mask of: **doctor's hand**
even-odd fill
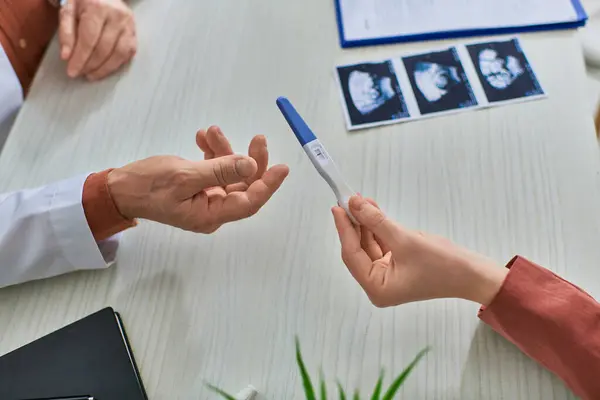
[[[217,127],[212,127],[207,131],[202,130],[197,133],[197,143],[204,152],[205,161],[190,161],[174,156],[158,156],[135,162],[124,167],[113,170],[108,176],[108,188],[117,207],[123,216],[130,219],[139,218],[151,220],[199,233],[212,233],[225,223],[247,218],[257,213],[265,204],[282,184],[289,171],[286,165],[278,165],[268,168],[268,153],[266,139],[262,136],[255,136],[250,143],[248,156],[234,155],[229,142]]]
[[[123,0],[67,0],[66,4],[61,8],[60,15],[59,37],[61,58],[67,62],[67,74],[72,78],[84,76],[90,81],[101,79],[111,74],[130,61],[136,53],[137,47],[136,29],[133,13]]]
[[[439,298],[461,298],[488,305],[499,291],[508,270],[499,267],[484,257],[457,246],[446,239],[425,234],[407,229],[388,218],[378,207],[374,201],[355,196],[350,199],[350,210],[361,226],[354,226],[342,208],[336,207],[332,209],[342,248],[342,258],[352,275],[362,287],[374,305],[378,307],[387,307],[417,301]]]

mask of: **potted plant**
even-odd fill
[[[382,369],[377,382],[370,397],[371,400],[392,400],[412,371],[429,350],[429,348],[422,349],[409,365],[396,377],[384,392],[383,385],[384,373]],[[295,342],[296,350],[296,360],[301,377],[305,395],[307,400],[328,400],[327,387],[322,372],[320,376],[318,388],[314,386],[306,367],[303,359],[298,338],[297,337]],[[358,389],[353,392],[352,397],[348,396],[338,380],[337,385],[339,400],[360,400],[361,396]],[[219,388],[212,385],[207,385],[208,388],[222,397],[227,400],[236,400],[236,398]]]

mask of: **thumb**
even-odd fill
[[[372,232],[382,243],[391,248],[396,244],[402,232],[400,227],[395,222],[390,219],[377,207],[360,196],[352,196],[349,202],[349,207],[352,214],[360,224]]]
[[[250,157],[238,155],[230,155],[202,161],[196,163],[197,167],[197,184],[203,188],[207,188],[217,186],[226,186],[232,184],[241,182],[255,175],[258,168],[255,160]]]

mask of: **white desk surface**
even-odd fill
[[[517,252],[554,270],[600,297],[600,200],[597,178],[600,166],[592,119],[585,104],[584,68],[576,31],[522,35],[523,44],[550,98],[545,100],[347,134],[331,68],[340,63],[373,59],[439,46],[437,42],[342,51],[339,47],[332,2],[324,0],[252,2],[229,1],[147,0],[135,3],[141,47],[134,64],[127,72],[98,84],[67,81],[54,43],[0,159],[0,191],[34,186],[87,171],[100,170],[153,154],[174,154],[199,159],[194,140],[195,129],[218,123],[242,152],[254,133],[268,136],[273,161],[289,163],[292,175],[260,215],[205,237],[146,222],[125,234],[120,248],[118,265],[105,271],[78,273],[0,291],[0,355],[110,304],[122,314],[151,399],[214,399],[203,386],[204,380],[234,391],[250,383],[260,389],[263,399],[302,399],[301,385],[293,354],[293,335],[299,335],[309,367],[316,374],[320,364],[332,384],[337,376],[349,388],[372,389],[381,365],[389,372],[398,372],[427,344],[434,348],[406,384],[401,398],[414,400],[473,399],[563,399],[572,397],[559,381],[477,320],[477,305],[455,300],[425,302],[382,311],[373,307],[343,266],[329,208],[335,200],[304,154],[275,105],[276,96],[288,95],[321,138],[357,191],[376,198],[388,213],[408,226],[446,236],[505,263]]]

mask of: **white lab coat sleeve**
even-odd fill
[[[119,235],[97,244],[88,226],[82,203],[83,187],[88,174],[37,188],[0,195],[0,288],[32,280],[43,279],[77,270],[106,268],[114,261],[118,243]]]

